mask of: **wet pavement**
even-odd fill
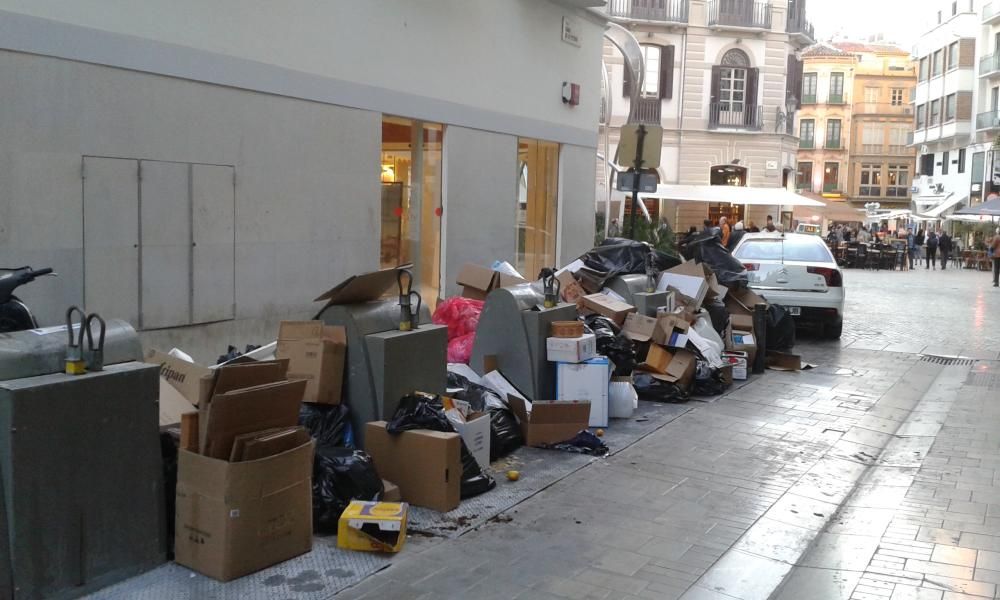
[[[964,600],[996,597],[1000,574],[1000,373],[996,363],[948,357],[997,358],[1000,351],[1000,295],[984,272],[949,271],[846,272],[848,299],[843,339],[838,342],[801,336],[797,351],[818,368],[800,373],[771,372],[713,402],[690,404],[691,410],[620,453],[579,470],[483,526],[452,540],[413,537],[391,566],[335,598],[455,598],[751,600],[773,598],[781,600]]]

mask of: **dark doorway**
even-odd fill
[[[714,185],[747,186],[747,167],[729,164],[731,165],[723,165],[713,166],[711,169],[710,184]]]

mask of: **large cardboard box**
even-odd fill
[[[657,344],[670,347],[682,348],[686,347],[689,339],[690,324],[679,315],[667,314],[659,317],[653,332],[652,341]]]
[[[654,378],[671,383],[675,383],[682,387],[690,386],[693,382],[695,373],[697,359],[692,352],[685,350],[675,350],[670,354],[671,358],[662,373],[654,371],[645,364],[638,366],[637,370],[647,372]]]
[[[459,434],[422,430],[413,430],[394,435],[388,434],[385,421],[366,423],[365,450],[371,457],[380,476],[393,482],[398,486],[403,501],[442,512],[447,512],[456,508],[460,501],[460,483],[462,474],[461,453],[461,438]]]
[[[310,441],[297,448],[259,460],[233,463],[183,450],[179,452],[176,504],[175,562],[219,580],[229,581],[310,551],[312,547],[312,477],[314,442]]]
[[[483,413],[474,412],[462,423],[449,417],[451,424],[460,435],[468,450],[473,456],[481,468],[485,469],[489,468],[491,447],[491,421],[489,413]]]
[[[522,278],[495,271],[491,268],[470,263],[466,263],[460,269],[455,283],[463,287],[462,297],[484,300],[490,291],[527,282]]]
[[[631,341],[641,343],[648,342],[652,339],[657,323],[657,319],[652,317],[636,313],[632,313],[627,316],[622,329],[622,333]]]
[[[596,338],[595,334],[586,334],[577,338],[561,338],[549,337],[546,342],[547,360],[551,362],[565,362],[578,363],[597,357]]]
[[[526,446],[537,446],[559,443],[571,439],[580,431],[588,427],[591,407],[589,402],[573,401],[538,401],[530,402],[514,395],[508,395],[508,403],[519,421]]]
[[[586,295],[583,299],[583,304],[584,308],[594,313],[600,314],[607,317],[620,327],[623,325],[628,314],[636,312],[636,308],[628,304],[601,293]]]
[[[325,326],[322,321],[283,321],[280,325],[277,345],[275,355],[277,359],[289,359],[287,378],[292,379],[301,379],[307,381],[303,402],[338,405],[341,401],[346,345],[346,329],[340,326]]]
[[[747,354],[748,365],[753,365],[757,352],[757,347],[753,333],[734,330],[732,333],[732,346],[731,351],[736,352],[743,352]]]
[[[669,287],[675,289],[682,296],[692,299],[695,308],[700,307],[703,303],[709,291],[709,283],[706,279],[703,267],[693,261],[688,261],[662,273],[656,291],[667,291]]]
[[[669,365],[673,359],[673,354],[660,345],[656,344],[650,344],[645,360],[642,364],[643,370],[655,373],[665,374]]]
[[[590,403],[590,411],[588,423],[589,427],[607,427],[609,415],[608,410],[608,399],[611,370],[609,360],[605,357],[598,357],[579,364],[567,363],[559,363],[557,367],[557,381],[556,400],[561,401],[586,401]]]
[[[337,546],[342,549],[393,553],[399,552],[405,544],[408,520],[408,505],[404,503],[359,501],[351,501],[342,514],[338,522]]]

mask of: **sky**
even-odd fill
[[[910,48],[932,20],[937,10],[947,5],[950,10],[950,3],[940,0],[808,0],[807,5],[807,18],[815,25],[817,38],[822,41],[838,35],[854,40],[863,40],[874,34],[882,33],[887,41],[892,41],[906,49]]]

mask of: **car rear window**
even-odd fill
[[[820,238],[811,237],[800,237],[749,239],[738,248],[735,255],[739,260],[780,260],[810,262],[834,262],[832,255]]]

